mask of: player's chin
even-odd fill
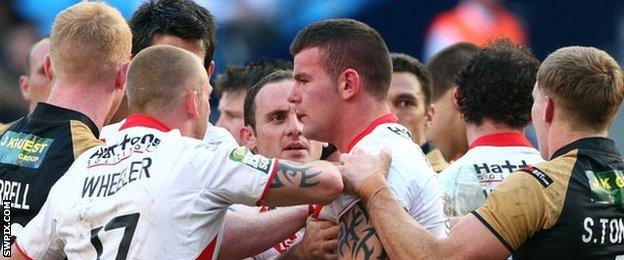
[[[281,154],[281,159],[290,160],[288,161],[304,162],[308,161],[310,157],[310,154],[308,149],[284,149]]]

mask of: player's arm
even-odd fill
[[[305,163],[299,163],[279,160],[267,187],[266,193],[259,203],[270,206],[282,206],[302,204],[327,204],[331,202],[339,196],[343,188],[342,179],[338,168],[331,163],[326,161],[316,161]]]
[[[444,239],[437,239],[425,228],[408,214],[390,191],[382,173],[369,163],[370,159],[362,158],[345,163],[341,169],[347,190],[361,197],[368,211],[371,220],[376,229],[386,252],[390,258],[397,259],[505,259],[527,239],[540,229],[544,219],[545,201],[546,197],[541,187],[525,173],[518,173],[510,175],[491,195],[484,206],[463,218],[459,222],[451,231],[448,237]]]
[[[284,208],[280,208],[266,212],[260,213],[253,213],[227,212],[225,219],[224,235],[221,249],[219,255],[219,259],[242,259],[256,255],[266,250],[276,244],[286,239],[299,230],[304,227],[308,213],[308,205]],[[249,234],[259,234],[250,237]],[[239,239],[244,236],[246,239]]]

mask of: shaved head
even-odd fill
[[[202,87],[208,83],[208,76],[203,65],[203,61],[192,53],[183,49],[177,47],[166,45],[158,45],[149,47],[138,53],[131,63],[127,77],[127,93],[129,109],[131,113],[149,112],[156,113],[160,113],[165,111],[172,106],[179,96],[186,92],[186,90],[196,90],[199,94],[206,90]]]

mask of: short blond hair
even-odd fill
[[[168,45],[156,45],[147,48],[138,53],[132,61],[128,70],[126,85],[127,87],[126,92],[128,100],[129,109],[131,113],[150,112],[163,112],[169,109],[180,95],[186,90],[195,90],[199,93],[203,93],[203,84],[208,84],[208,77],[201,59],[194,54],[186,50],[176,47]]]
[[[131,54],[132,33],[127,23],[119,11],[114,8],[103,3],[87,2],[81,2],[70,7],[58,14],[54,22],[50,39],[50,55],[56,77],[69,82],[80,82],[86,84],[100,83],[104,80],[121,65],[129,61]]]
[[[613,121],[622,102],[624,95],[624,81],[622,69],[619,65],[610,55],[603,51],[592,47],[585,47],[574,46],[559,49],[548,56],[541,65],[537,75],[538,87],[547,95],[551,96],[562,105],[566,117],[572,125],[580,129],[588,129],[601,131],[607,129]]]

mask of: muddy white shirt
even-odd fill
[[[181,136],[179,131],[170,129],[153,118],[139,115],[129,116],[117,133],[106,137],[106,145],[93,148],[81,155],[64,176],[53,188],[42,210],[24,230],[17,239],[17,244],[28,257],[40,259],[58,259],[66,256],[70,259],[112,259],[116,258],[165,259],[216,259],[221,241],[224,217],[228,207],[235,203],[254,205],[261,201],[271,175],[277,167],[277,160],[254,155],[244,147],[232,149],[230,145],[213,144]]]
[[[363,132],[352,141],[348,149],[349,153],[354,148],[360,148],[371,154],[377,154],[384,148],[388,148],[393,156],[387,180],[394,195],[411,216],[437,237],[446,237],[446,218],[443,213],[442,191],[438,183],[436,174],[432,169],[419,146],[411,140],[411,133],[403,126],[396,123],[396,117],[390,114],[376,120]],[[320,217],[338,222],[342,215],[360,200],[352,196],[343,194],[330,205],[324,207]]]
[[[469,150],[459,159],[454,162],[446,169],[439,174],[440,182],[444,190],[445,212],[449,216],[462,216],[471,212],[484,204],[489,194],[510,174],[523,168],[543,161],[539,153],[523,135],[515,133],[498,134],[483,136],[475,140],[470,146]]]

